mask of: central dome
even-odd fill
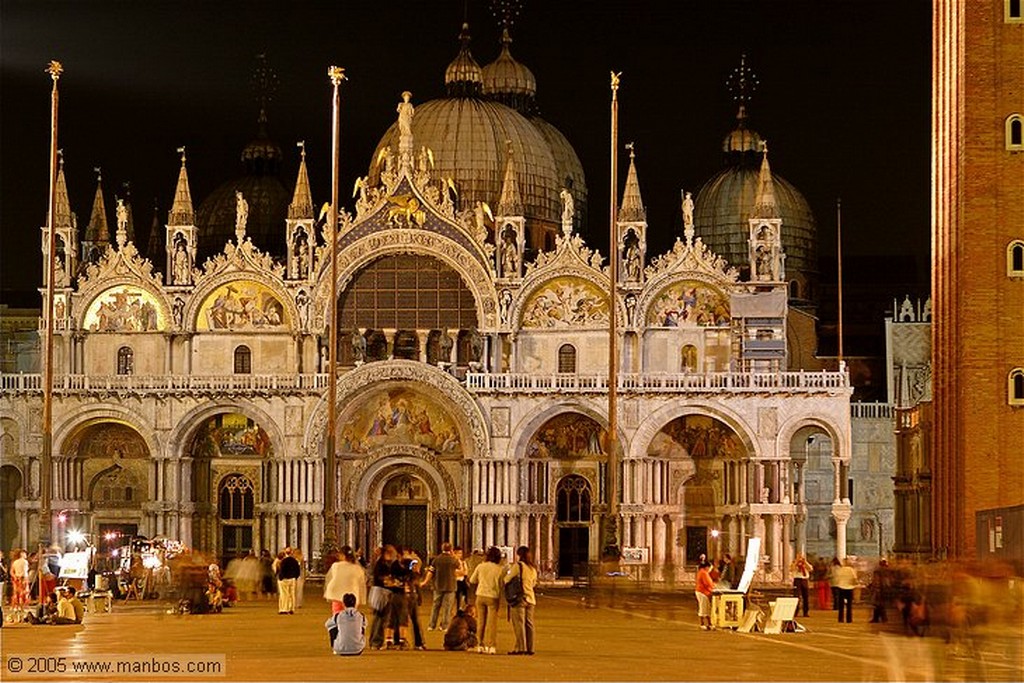
[[[578,159],[563,136],[546,122],[527,118],[526,111],[517,111],[517,106],[529,107],[536,87],[531,72],[508,55],[507,35],[499,59],[481,69],[470,53],[468,27],[464,24],[461,36],[462,48],[446,70],[447,97],[416,105],[412,123],[412,134],[416,151],[425,146],[433,151],[435,178],[453,178],[456,184],[459,209],[470,209],[480,200],[496,210],[501,193],[505,168],[510,152],[527,222],[527,242],[530,249],[552,248],[561,223],[560,189],[568,186],[573,192],[579,218],[586,199],[585,181]],[[386,147],[398,150],[399,128],[396,123],[390,126],[376,147],[373,159]],[[370,169],[370,183],[377,184],[380,170],[375,162]]]

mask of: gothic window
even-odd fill
[[[564,344],[559,348],[558,355],[558,373],[575,373],[577,364],[577,355],[576,348],[570,344]]]
[[[1007,117],[1005,124],[1005,134],[1006,138],[1005,145],[1007,150],[1017,152],[1024,151],[1024,118],[1021,114],[1015,113]]]
[[[1011,277],[1024,277],[1024,240],[1015,240],[1008,245],[1007,250],[1007,275]]]
[[[235,473],[227,476],[222,480],[219,489],[219,513],[222,521],[237,521],[252,520],[254,516],[254,488],[252,482],[244,475]]]
[[[234,374],[251,374],[252,370],[252,356],[251,351],[248,346],[240,345],[234,350]]]
[[[575,523],[589,523],[591,515],[591,495],[590,484],[585,478],[579,475],[569,475],[559,482],[557,490],[557,506],[556,513],[558,522]]]
[[[1024,368],[1015,368],[1010,372],[1008,384],[1009,394],[1009,405],[1024,406]]]
[[[134,372],[134,353],[131,347],[125,346],[119,348],[117,354],[117,375],[132,375]]]

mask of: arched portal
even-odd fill
[[[264,427],[251,417],[226,407],[224,411],[203,418],[194,431],[185,452],[192,462],[191,491],[187,492],[195,506],[192,522],[192,540],[195,547],[214,551],[219,557],[228,558],[257,549],[258,531],[255,527],[255,506],[264,500],[262,492],[274,488],[274,480],[280,474],[267,463],[275,456],[272,441]]]
[[[558,576],[573,576],[579,574],[579,565],[584,565],[589,561],[592,492],[589,480],[579,475],[574,474],[562,477],[556,488],[556,522],[558,534]]]
[[[428,517],[431,500],[428,485],[416,472],[400,471],[391,475],[384,484],[381,493],[382,543],[413,548],[423,558],[428,557],[427,552],[432,546],[428,544]]]

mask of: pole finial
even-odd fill
[[[328,75],[331,81],[332,85],[336,86],[340,84],[341,81],[348,80],[344,68],[332,65],[328,69]]]
[[[614,92],[618,89],[622,72],[616,72],[612,70],[610,73],[611,81],[611,88]]]
[[[177,148],[177,152],[180,153],[182,166],[184,166],[186,161],[186,155],[185,146],[181,146]]]
[[[48,65],[45,71],[49,73],[53,81],[56,83],[63,71],[62,65],[59,61],[51,60]]]

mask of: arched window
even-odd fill
[[[800,285],[798,281],[794,279],[790,281],[789,286],[789,297],[792,299],[800,299]]]
[[[575,373],[577,366],[577,355],[576,348],[570,344],[564,344],[559,348],[558,355],[558,373]]]
[[[254,516],[254,488],[252,482],[244,475],[235,473],[227,476],[222,480],[219,489],[219,513],[222,521],[235,521],[252,520]]]
[[[570,475],[563,478],[559,483],[557,489],[557,505],[556,514],[558,522],[569,523],[591,523],[591,492],[589,482],[583,477],[579,475]]]
[[[698,363],[697,348],[693,345],[684,345],[681,350],[681,370],[684,372],[695,372],[698,368]]]
[[[1006,149],[1014,152],[1024,151],[1024,116],[1016,113],[1008,116],[1005,123]]]
[[[234,350],[234,374],[251,374],[252,370],[252,356],[251,351],[248,346],[240,345]]]
[[[132,375],[134,372],[134,353],[131,347],[125,346],[119,348],[117,354],[117,375]]]
[[[1008,245],[1007,250],[1007,275],[1013,277],[1024,277],[1024,240],[1015,240]]]
[[[1015,368],[1009,373],[1008,390],[1009,395],[1008,397],[1010,405],[1019,406],[1024,406],[1024,368]]]

